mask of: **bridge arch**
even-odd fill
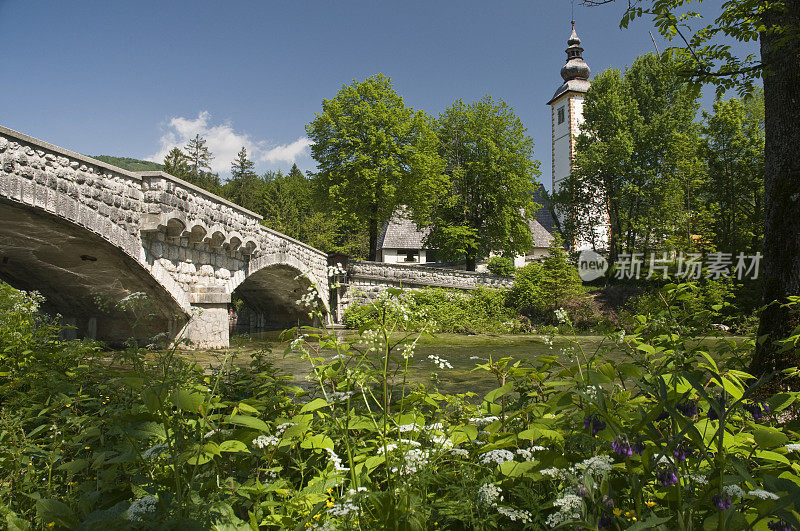
[[[259,256],[250,260],[246,272],[232,277],[230,283],[230,291],[243,301],[247,308],[244,312],[240,312],[240,329],[249,330],[273,330],[289,328],[301,324],[315,324],[308,316],[308,309],[297,304],[301,298],[308,293],[312,283],[317,283],[308,272],[308,266],[293,255],[279,252]],[[328,313],[327,294],[312,290],[318,296],[314,297],[324,313]]]
[[[19,289],[39,291],[46,298],[42,309],[48,313],[62,315],[65,324],[75,326],[74,334],[80,337],[101,338],[112,343],[120,343],[134,334],[141,340],[147,340],[159,332],[176,333],[186,319],[189,305],[184,293],[174,283],[166,272],[159,272],[157,263],[154,270],[126,251],[133,247],[119,244],[127,237],[120,234],[119,226],[111,225],[97,233],[71,220],[26,204],[0,198],[0,279]],[[136,310],[149,315],[136,330],[131,329],[132,316],[114,305],[132,294],[142,294],[129,302],[137,306]]]

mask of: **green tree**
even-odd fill
[[[642,0],[629,3],[620,25],[625,28],[636,16],[651,16],[659,32],[668,39],[680,38],[682,45],[677,48],[686,73],[697,82],[715,84],[719,92],[735,87],[745,94],[760,76],[763,80],[765,108],[764,228],[762,282],[762,302],[768,307],[761,313],[758,335],[764,339],[758,343],[750,370],[756,374],[798,365],[800,357],[797,347],[787,348],[781,341],[800,328],[800,315],[786,305],[788,297],[800,293],[800,207],[800,168],[795,148],[800,144],[800,107],[797,103],[800,99],[800,3],[796,0],[741,0],[724,2],[713,21],[709,24],[687,6],[686,0]],[[737,56],[727,39],[745,42],[759,40],[760,55]],[[615,0],[583,0],[588,5],[606,4]]]
[[[264,207],[266,187],[264,180],[254,172],[255,163],[248,159],[246,148],[242,147],[236,158],[231,164],[231,178],[221,187],[221,195],[243,207],[260,214],[259,210]]]
[[[713,238],[718,250],[734,253],[744,251],[754,253],[761,248],[763,213],[764,140],[763,117],[763,90],[758,90],[744,100],[733,98],[727,101],[719,100],[714,103],[714,114],[705,113],[704,140],[703,145],[708,171],[708,180],[703,190],[705,201],[711,211]]]
[[[609,234],[608,244],[612,261],[622,252],[647,252],[651,249],[671,247],[681,244],[684,249],[691,240],[691,221],[694,215],[698,183],[702,180],[702,167],[698,154],[699,128],[694,121],[698,91],[677,74],[675,62],[667,52],[661,56],[650,54],[638,57],[624,74],[612,68],[595,77],[584,101],[583,134],[578,138],[574,170],[555,197],[555,203],[565,219],[565,232],[571,242],[584,241],[600,244],[594,229],[608,214]]]
[[[186,156],[180,148],[174,147],[165,157],[163,163],[164,171],[169,174],[184,180],[188,179],[189,173],[189,164]]]
[[[441,114],[436,124],[441,158],[445,161],[444,182],[433,181],[424,200],[419,200],[414,216],[418,222],[431,228],[426,244],[430,247],[439,249],[443,259],[466,259],[467,270],[475,270],[477,260],[494,251],[509,255],[524,253],[530,249],[532,243],[528,220],[538,206],[532,200],[538,174],[538,161],[533,161],[533,143],[521,121],[504,101],[487,96],[468,105],[459,100]]]
[[[369,237],[369,259],[375,260],[379,228],[401,204],[413,203],[417,185],[438,172],[441,164],[435,150],[436,140],[428,118],[423,112],[407,107],[394,89],[388,77],[378,74],[360,82],[355,80],[349,85],[343,86],[334,98],[322,100],[322,110],[306,128],[309,136],[314,142],[311,149],[319,169],[314,175],[315,190],[323,208],[337,213],[345,223],[366,227]]]
[[[186,158],[189,169],[186,180],[217,195],[221,192],[221,185],[218,174],[211,172],[210,162],[214,158],[206,144],[206,139],[197,134],[194,138],[190,139],[184,149],[184,154]]]

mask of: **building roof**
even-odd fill
[[[558,223],[553,213],[552,205],[546,195],[544,187],[540,184],[533,193],[532,200],[541,206],[534,216],[536,220],[544,229],[550,233],[555,232],[559,230]]]
[[[553,234],[544,228],[538,220],[534,219],[528,222],[531,233],[533,245],[531,246],[534,248],[548,248],[550,245],[553,238]]]
[[[429,232],[427,229],[419,230],[414,222],[409,218],[406,210],[401,207],[392,217],[389,221],[384,224],[378,237],[377,245],[377,249],[424,249],[423,241]]]

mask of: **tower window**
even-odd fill
[[[565,120],[565,109],[563,106],[557,109],[557,123],[560,124],[564,122]]]

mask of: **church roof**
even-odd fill
[[[389,221],[384,224],[378,237],[377,244],[377,249],[424,249],[423,242],[429,231],[427,229],[419,230],[414,222],[409,218],[406,210],[402,207]]]
[[[569,92],[586,93],[592,84],[587,80],[579,79],[573,79],[563,83],[556,91],[551,99],[546,104],[551,104],[563,95]]]

